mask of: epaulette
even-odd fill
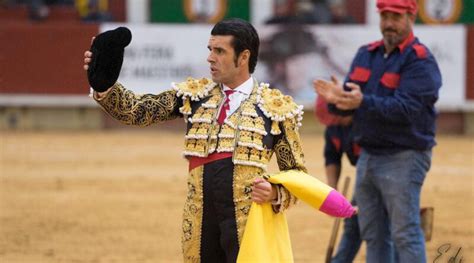
[[[283,95],[278,89],[270,89],[269,84],[261,83],[257,91],[257,100],[258,106],[266,116],[272,120],[271,134],[276,135],[281,133],[279,126],[279,122],[282,122],[286,120],[293,119],[296,121],[297,127],[301,126],[301,122],[303,113],[303,106],[299,105],[294,102],[292,97],[287,95]]]
[[[423,59],[427,58],[428,57],[428,53],[426,47],[424,45],[420,44],[413,44],[412,46],[415,51],[418,58]]]
[[[195,79],[189,76],[186,81],[178,83],[172,83],[173,89],[177,91],[177,96],[182,97],[183,101],[183,106],[178,110],[184,115],[191,115],[191,108],[190,101],[198,101],[203,98],[207,96],[209,93],[216,85],[211,79],[203,78],[199,79]]]

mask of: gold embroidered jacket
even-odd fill
[[[192,156],[205,157],[214,152],[232,152],[234,166],[233,185],[238,237],[240,244],[251,203],[251,186],[256,177],[265,175],[267,166],[274,152],[280,170],[301,170],[306,172],[298,130],[302,117],[302,107],[293,102],[292,98],[284,95],[278,90],[269,88],[268,84],[255,85],[250,95],[233,114],[229,116],[221,126],[217,122],[217,117],[225,97],[221,87],[208,78],[198,79],[189,78],[184,82],[172,84],[173,89],[156,95],[137,95],[123,87],[120,83],[116,83],[103,98],[94,96],[103,109],[116,119],[128,125],[145,126],[181,117],[187,122],[184,154],[187,158]],[[183,250],[185,262],[199,262],[200,235],[202,218],[202,184],[203,166],[191,169],[188,179],[188,192],[184,210],[183,223]],[[274,207],[275,212],[282,212],[295,203],[297,199],[282,187],[278,187],[280,205]]]

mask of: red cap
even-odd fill
[[[377,0],[377,4],[376,5],[378,9],[379,12],[389,11],[390,12],[401,13],[399,14],[409,13],[415,15],[416,15],[417,11],[417,1],[415,0]]]

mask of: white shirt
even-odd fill
[[[226,114],[226,118],[236,111],[238,109],[242,102],[246,100],[250,95],[254,86],[254,81],[252,77],[250,77],[250,78],[234,89],[233,89],[235,92],[230,95],[229,98],[229,110],[227,110]],[[223,85],[223,89],[224,91],[228,90],[232,90],[231,89],[225,85]]]

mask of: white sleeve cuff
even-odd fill
[[[279,185],[275,185],[277,192],[277,198],[271,201],[271,204],[274,205],[281,205],[281,196],[280,187]]]

